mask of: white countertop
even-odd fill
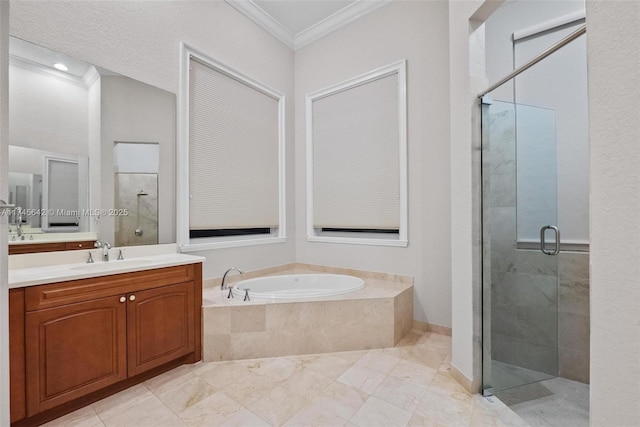
[[[91,250],[95,263],[77,262],[52,264],[48,262],[38,263],[39,257],[29,261],[27,257],[31,254],[10,256],[10,262],[12,257],[23,257],[16,260],[14,267],[9,269],[8,274],[9,289],[65,281],[153,269],[204,262],[204,257],[175,253],[161,253],[157,250],[150,250],[148,255],[144,254],[144,250],[134,250],[134,248],[122,248],[125,260],[116,260],[119,248],[113,248],[109,251],[111,260],[107,262],[101,261],[99,250]],[[84,251],[70,251],[74,252],[84,252],[85,260],[88,254]],[[63,254],[60,252],[55,252],[48,255]],[[135,257],[128,257],[127,252],[131,253]],[[41,257],[45,254],[32,254]]]
[[[25,240],[20,240],[15,233],[11,233],[8,238],[9,245],[34,244],[46,243],[82,241],[97,240],[96,233],[90,232],[85,233],[81,232],[75,233],[35,233],[25,232],[24,236]],[[11,240],[15,238],[17,240]]]

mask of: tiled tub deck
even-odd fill
[[[245,303],[241,298],[226,299],[227,291],[220,291],[220,278],[205,281],[203,304],[203,361],[207,362],[355,350],[392,347],[411,331],[413,324],[413,277],[301,264],[290,264],[263,270],[228,277],[230,285],[239,280],[270,275],[327,273],[353,275],[365,280],[365,288],[354,292],[319,299],[293,300],[253,300]]]

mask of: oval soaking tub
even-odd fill
[[[330,274],[296,274],[290,275],[265,276],[238,282],[233,288],[234,296],[243,297],[247,288],[251,298],[291,299],[323,297],[352,292],[364,288],[364,281],[360,278],[346,275]]]

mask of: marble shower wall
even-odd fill
[[[557,257],[549,256],[535,250],[516,249],[516,174],[515,109],[513,104],[497,103],[490,106],[483,105],[484,114],[489,113],[489,121],[483,130],[483,190],[485,195],[483,206],[484,225],[483,282],[492,286],[483,290],[483,299],[490,304],[490,312],[485,309],[485,324],[490,318],[491,348],[485,347],[495,360],[552,375],[557,375],[588,383],[589,353],[588,253],[562,253]]]
[[[127,173],[117,173],[115,180],[115,206],[117,210],[128,209],[128,215],[118,215],[115,219],[115,246],[149,245],[158,243],[158,197],[157,174]],[[141,237],[135,234],[136,229],[143,231]],[[138,196],[139,193],[147,194]]]

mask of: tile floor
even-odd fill
[[[589,427],[589,385],[558,377],[496,393],[497,397],[506,404],[523,419],[533,426],[546,427]]]
[[[450,337],[427,332],[419,333],[412,332],[395,347],[382,349],[185,365],[51,422],[46,426],[147,426],[151,427],[172,426],[463,426],[525,426],[529,425],[498,399],[487,400],[478,395],[469,395],[450,375]]]

